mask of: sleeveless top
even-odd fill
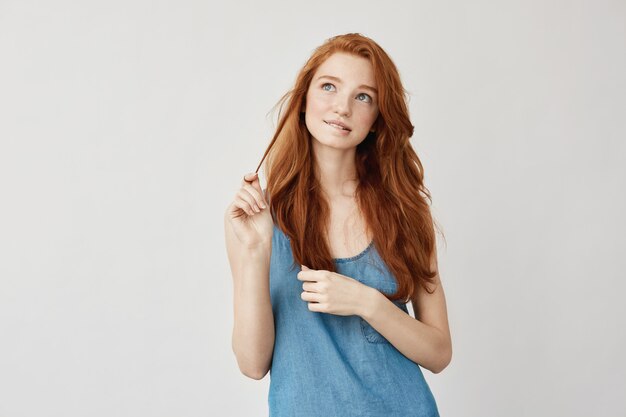
[[[345,316],[309,311],[307,302],[301,298],[303,282],[296,279],[301,266],[294,263],[289,237],[274,223],[270,265],[270,294],[275,325],[275,342],[270,372],[270,383],[268,399],[269,417],[439,417],[438,408],[420,367],[401,353],[386,339],[358,315]],[[387,294],[395,292],[398,283],[381,258],[373,242],[364,250],[354,257],[334,259],[338,273],[350,277]],[[395,305],[408,314],[406,304],[398,300]]]

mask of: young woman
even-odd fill
[[[313,53],[298,75],[293,89],[280,99],[289,104],[259,165],[266,159],[267,188],[262,191],[257,172],[245,175],[240,188],[225,214],[226,245],[234,283],[234,324],[232,345],[240,370],[250,378],[261,379],[270,371],[269,407],[270,417],[438,416],[438,408],[420,367],[439,373],[450,363],[452,351],[444,293],[438,272],[434,222],[429,209],[430,194],[424,185],[422,164],[408,140],[413,133],[400,76],[392,60],[376,42],[357,33],[331,37]],[[416,318],[409,316],[406,303],[411,300]]]

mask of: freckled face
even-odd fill
[[[324,63],[319,66],[314,75],[307,91],[305,106],[305,123],[314,140],[324,145],[336,148],[346,149],[355,147],[364,140],[374,123],[379,113],[377,93],[367,87],[377,88],[372,66],[368,60],[362,57],[342,52],[332,54]],[[343,124],[344,128],[332,125],[332,121]]]

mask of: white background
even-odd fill
[[[255,170],[274,130],[271,108],[289,88],[312,50],[330,36],[357,31],[377,41],[392,57],[411,96],[410,109],[415,131],[412,142],[423,162],[435,216],[446,236],[439,243],[439,264],[447,297],[454,352],[451,364],[439,375],[424,371],[443,416],[626,416],[626,305],[624,301],[626,256],[626,4],[622,1],[396,1],[240,2],[227,5],[201,1],[0,1],[0,417],[83,416],[266,416],[269,375],[259,382],[241,375],[231,350],[232,284],[224,245],[223,216],[245,173]]]

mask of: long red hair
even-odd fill
[[[407,302],[414,293],[417,285],[421,285],[430,293],[427,283],[433,283],[437,272],[429,269],[436,242],[434,223],[427,200],[432,203],[431,195],[423,182],[423,167],[409,140],[415,130],[409,119],[406,91],[402,85],[397,68],[385,51],[374,40],[357,33],[350,33],[330,38],[315,50],[297,76],[294,87],[279,100],[275,107],[280,105],[277,129],[257,168],[257,172],[266,158],[265,170],[267,182],[266,192],[274,222],[289,237],[294,261],[312,268],[336,272],[336,267],[327,244],[326,227],[329,216],[329,205],[321,191],[321,186],[315,175],[310,134],[305,124],[303,114],[305,97],[314,73],[321,64],[335,52],[346,52],[368,59],[373,68],[378,91],[379,114],[373,126],[375,133],[371,133],[357,146],[355,162],[359,180],[355,196],[367,226],[372,233],[375,247],[381,258],[395,277],[398,284],[397,292],[387,298]],[[286,103],[286,111],[281,118],[281,112]]]

